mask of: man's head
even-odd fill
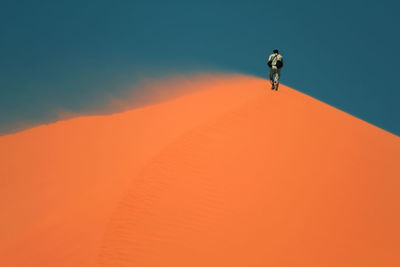
[[[276,48],[274,51],[273,49],[273,53],[279,54],[279,52]]]

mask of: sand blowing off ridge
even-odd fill
[[[0,209],[2,213],[0,232],[0,266],[77,267],[107,266],[170,267],[234,267],[353,266],[400,266],[400,216],[398,211],[400,203],[400,145],[399,138],[336,109],[284,86],[272,93],[266,80],[237,75],[221,75],[210,79],[206,76],[185,85],[192,93],[170,100],[110,116],[82,117],[35,128],[12,135],[0,137]]]

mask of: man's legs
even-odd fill
[[[273,77],[274,71],[273,73],[273,68],[270,68],[269,75],[270,82],[273,83]]]
[[[274,85],[275,83],[275,90],[278,90],[279,83],[280,77],[280,69],[277,69],[276,71]]]
[[[280,70],[276,68],[271,68],[270,71],[269,75],[270,81],[272,85],[272,90],[273,90],[277,89],[277,85],[274,84],[279,82],[279,76]]]
[[[280,77],[280,69],[277,69],[276,71],[275,78],[275,82],[274,80],[275,84],[275,90],[279,90],[278,89]]]

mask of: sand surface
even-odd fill
[[[312,267],[349,266],[353,267],[400,266],[400,141],[398,137],[287,87],[282,86],[279,92],[272,92],[265,80],[241,75],[220,75],[213,78],[206,76],[184,83],[190,93],[132,110],[107,116],[86,116],[37,127],[16,134],[0,137],[0,267],[90,267],[94,266],[183,267],[290,267],[297,266]],[[182,86],[178,80],[165,86]]]

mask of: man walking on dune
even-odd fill
[[[282,55],[280,55],[278,50],[276,48],[268,58],[268,63],[267,63],[270,68],[269,77],[270,80],[272,85],[272,90],[278,90],[280,75],[280,71],[283,66],[283,59]]]

